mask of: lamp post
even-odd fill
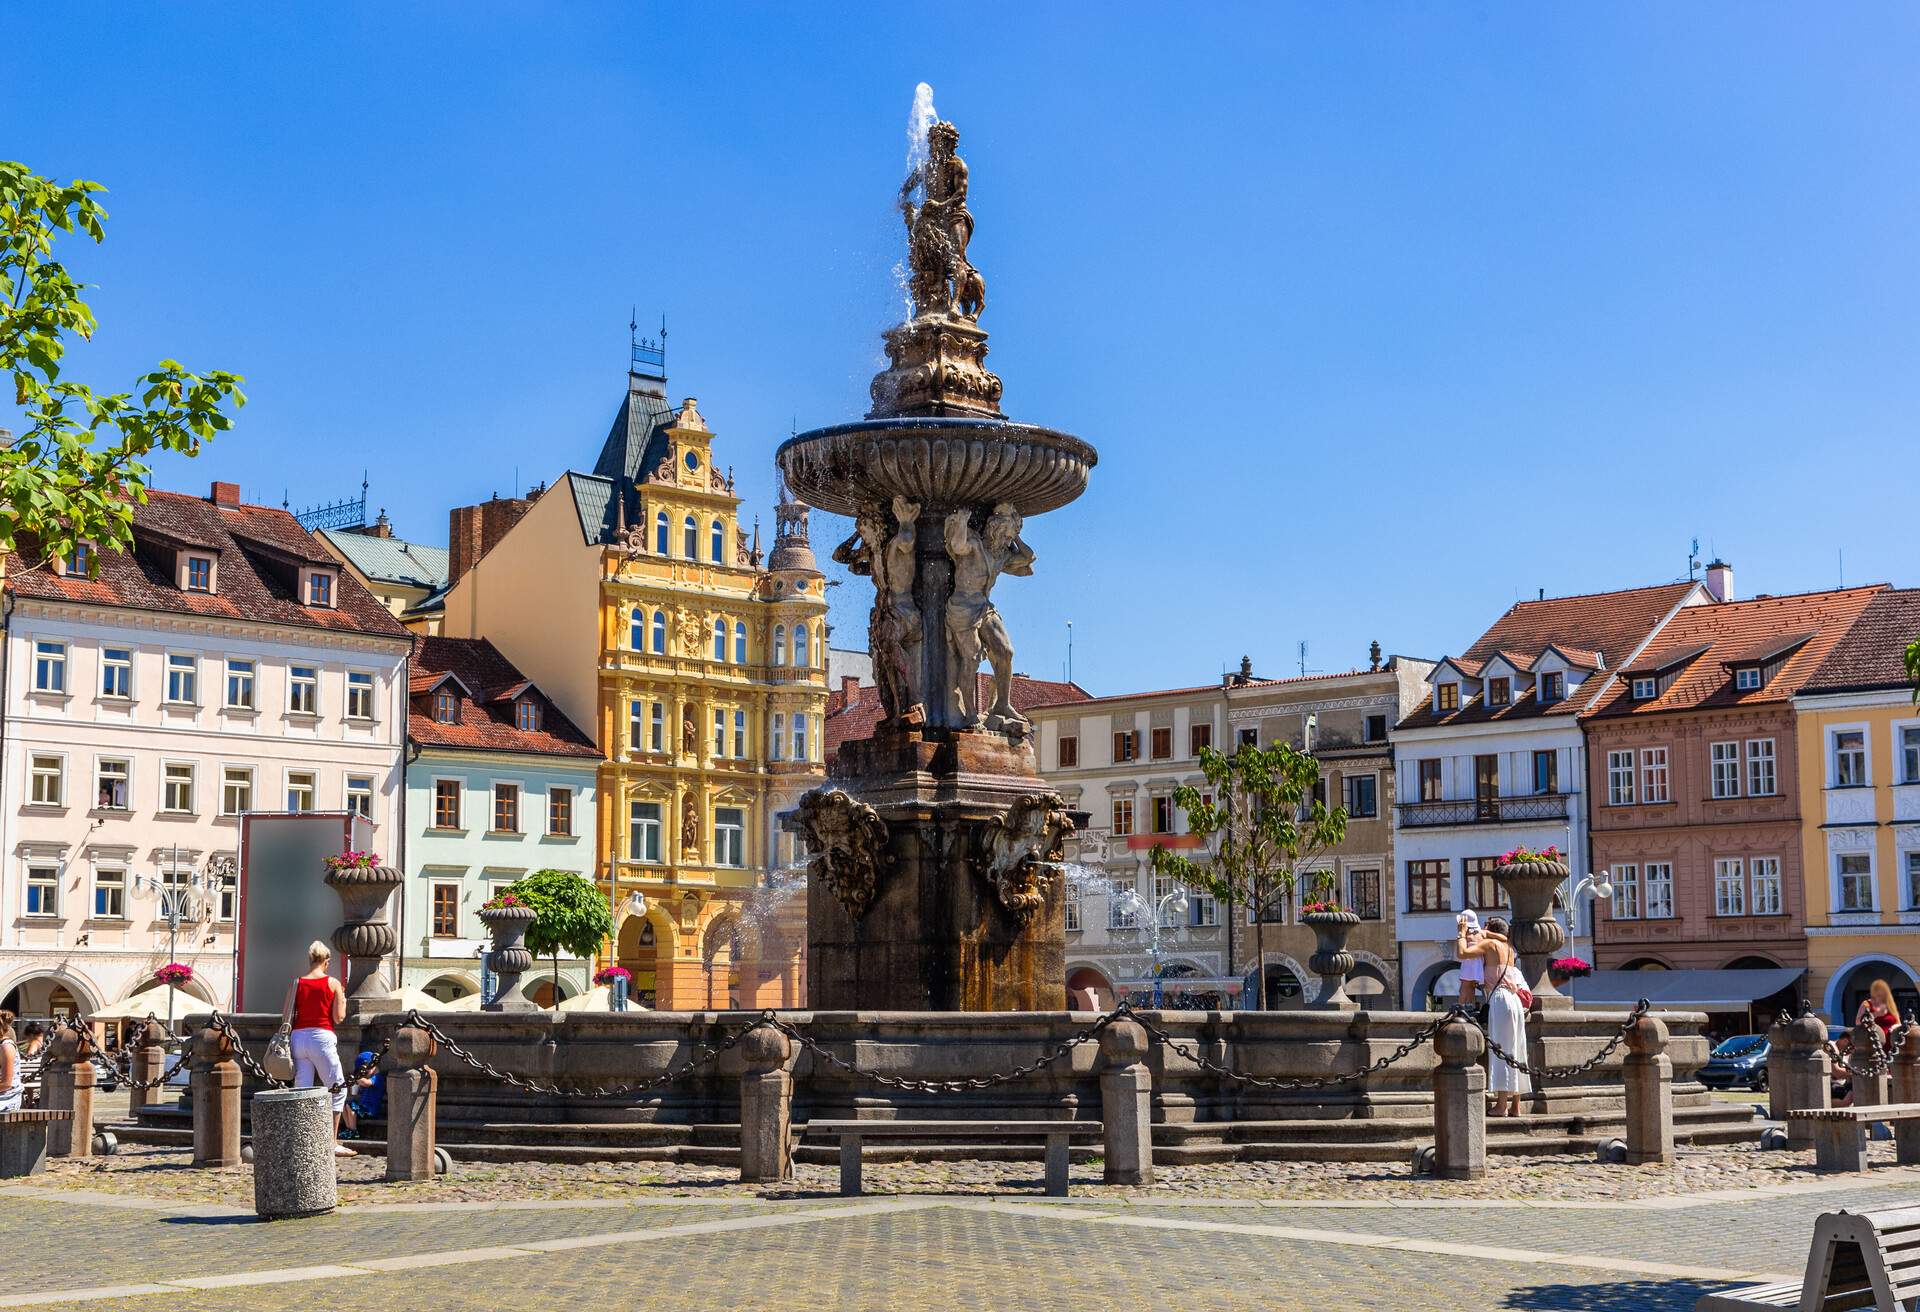
[[[1176,917],[1184,916],[1189,906],[1185,887],[1176,886],[1173,890],[1163,895],[1151,906],[1133,888],[1115,896],[1118,905],[1130,911],[1136,917],[1136,925],[1143,912],[1146,919],[1145,931],[1148,936],[1147,950],[1152,964],[1151,968],[1153,1008],[1157,1009],[1163,1004],[1161,979],[1162,953],[1161,930],[1163,926],[1171,927],[1174,922],[1167,920],[1169,911]]]
[[[196,918],[183,914],[187,887],[200,887],[201,879],[190,874],[184,881],[179,878],[179,851],[176,843],[172,849],[167,874],[157,879],[146,876],[136,876],[136,889],[156,892],[169,930],[169,965],[176,961],[178,928],[183,920],[191,922]],[[172,1032],[174,1025],[174,989],[171,983],[164,983],[168,998],[167,1031]]]

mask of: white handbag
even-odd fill
[[[294,1078],[294,1062],[291,1050],[291,1024],[283,1022],[268,1044],[263,1066],[270,1078],[289,1083]]]

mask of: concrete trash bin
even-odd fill
[[[263,1220],[323,1215],[337,1207],[336,1161],[333,1150],[331,1095],[322,1088],[263,1091],[254,1095],[251,1105],[255,1210]]]

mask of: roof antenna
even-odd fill
[[[1690,547],[1688,559],[1688,577],[1690,581],[1697,579],[1700,563],[1699,557],[1700,545],[1697,537],[1693,537],[1690,542]]]

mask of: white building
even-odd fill
[[[65,561],[39,563],[26,548],[6,559],[3,780],[0,784],[0,1005],[26,1015],[89,1011],[151,986],[152,972],[171,958],[194,968],[192,992],[217,1005],[231,1005],[240,815],[250,812],[359,810],[373,822],[376,849],[395,863],[410,634],[285,511],[240,504],[237,485],[216,482],[208,499],[157,491],[134,512],[134,546],[129,553],[82,551]]]
[[[1394,732],[1397,781],[1394,840],[1403,1004],[1416,1010],[1457,996],[1456,916],[1462,908],[1476,910],[1483,920],[1505,904],[1492,875],[1498,855],[1521,845],[1537,850],[1556,845],[1566,855],[1574,886],[1589,872],[1588,791],[1580,717],[1680,608],[1714,599],[1703,584],[1684,581],[1653,587],[1517,603],[1461,655],[1441,660],[1431,673],[1432,693]],[[1591,958],[1591,900],[1583,896],[1569,952]]]

